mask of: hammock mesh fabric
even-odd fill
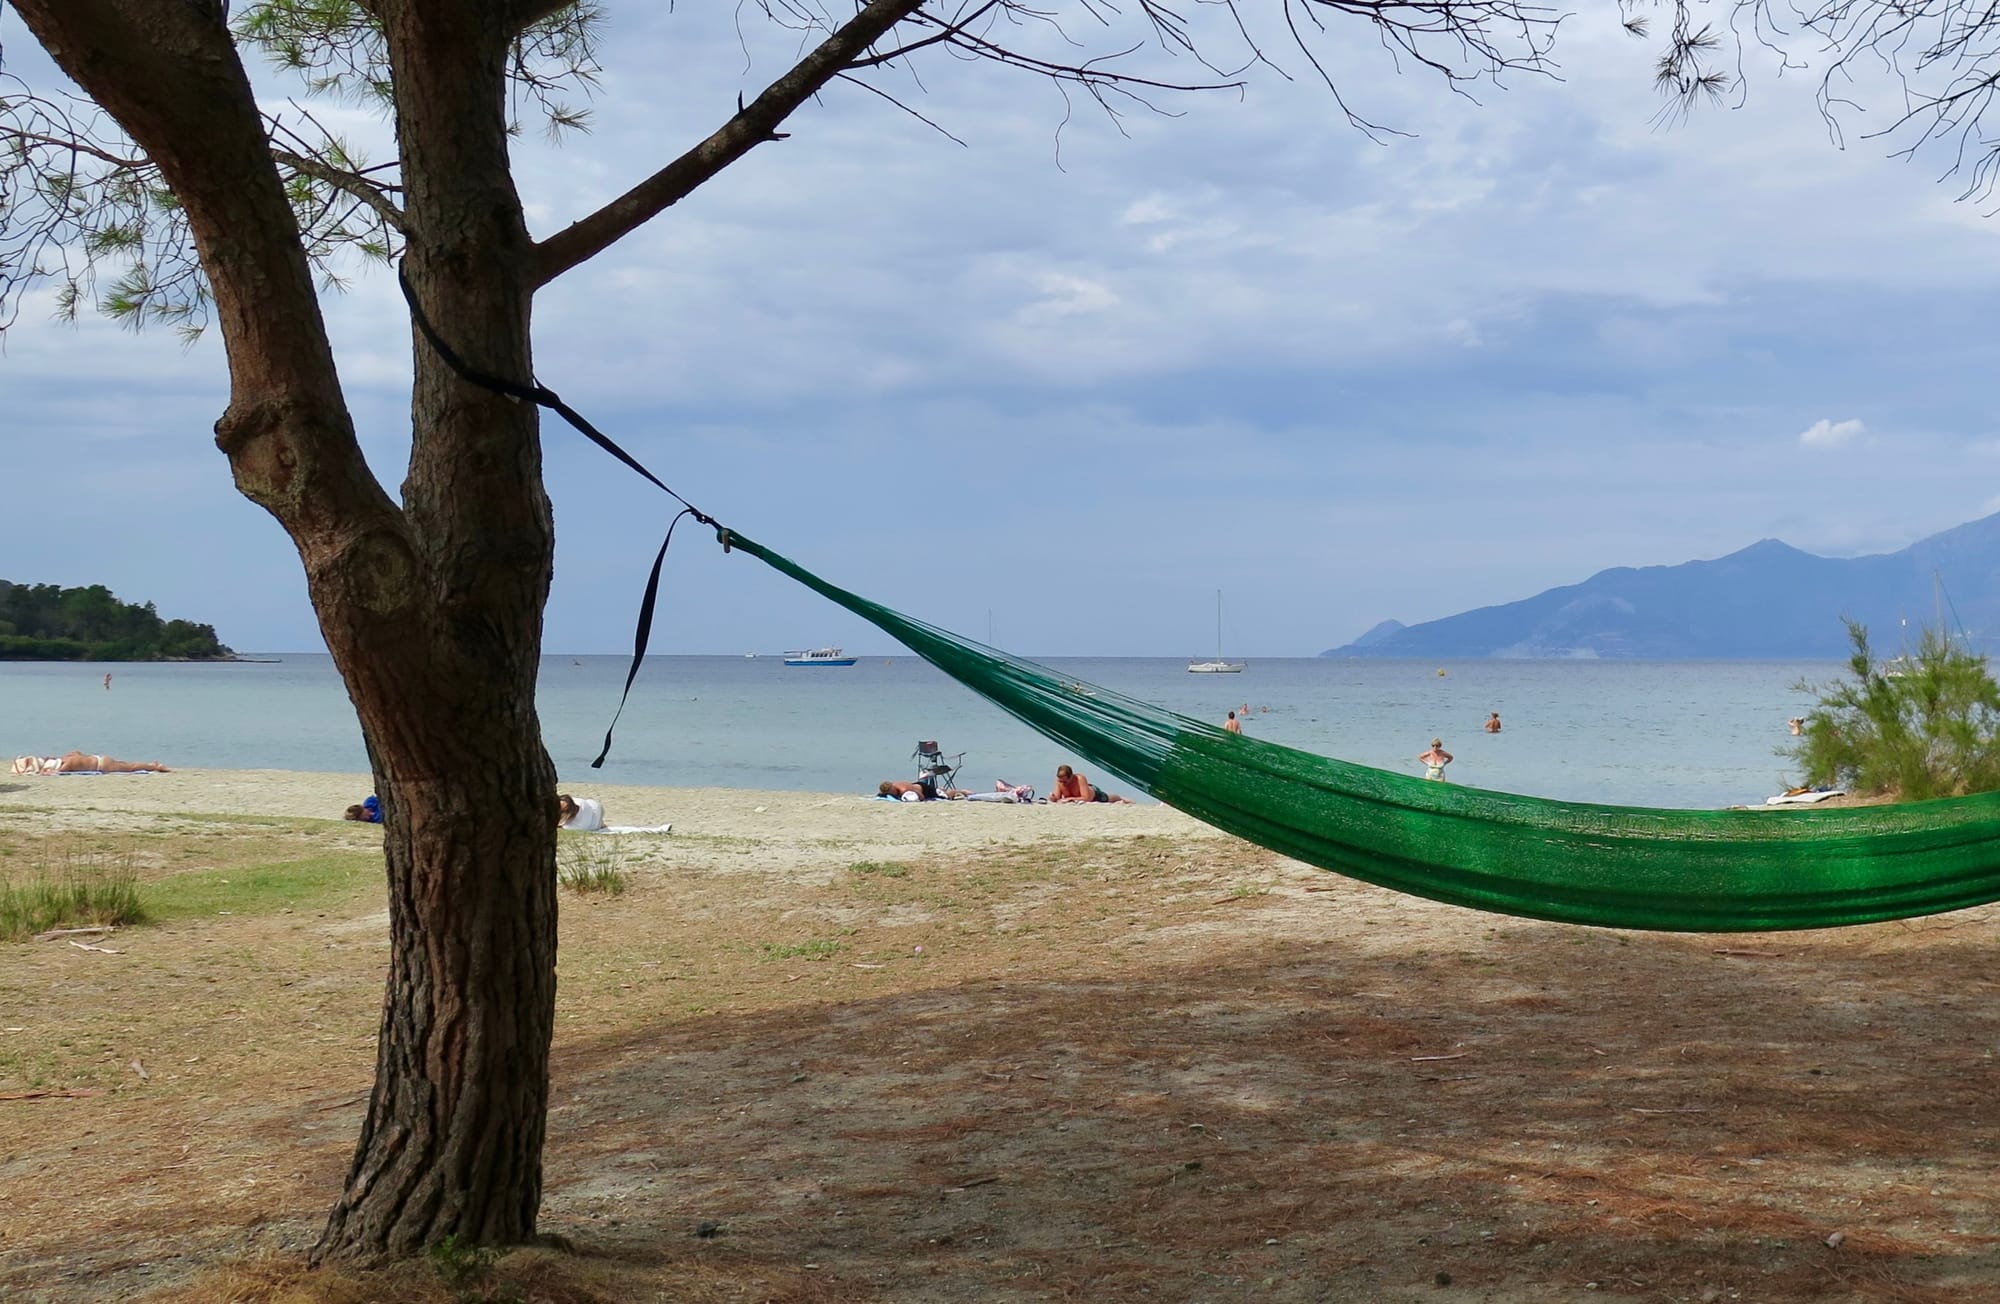
[[[725,546],[747,552],[878,627],[931,664],[1040,732],[1153,796],[1209,824],[1292,858],[1402,892],[1494,913],[1594,925],[1693,933],[1844,926],[1940,912],[2000,900],[2000,793],[1912,804],[1804,811],[1682,811],[1563,802],[1426,781],[1247,738],[1072,678],[916,621],[837,587],[740,535],[724,530]]]

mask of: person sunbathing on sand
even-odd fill
[[[17,774],[50,774],[91,772],[112,773],[170,772],[168,767],[158,762],[129,762],[101,754],[87,754],[73,750],[60,757],[18,757],[13,763],[13,772]]]
[[[85,754],[74,750],[61,757],[61,771],[68,772],[95,770],[104,773],[169,772],[169,768],[159,762],[128,762],[100,754]]]
[[[1064,763],[1057,768],[1055,784],[1048,799],[1050,803],[1078,802],[1083,803],[1129,803],[1129,799],[1095,787],[1068,765]]]
[[[924,776],[915,781],[885,780],[878,786],[878,796],[913,801],[948,800],[958,800],[966,798],[969,794],[966,790],[953,787],[938,787],[935,776]]]

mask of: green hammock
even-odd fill
[[[1164,802],[1227,832],[1295,859],[1406,893],[1500,914],[1604,926],[1695,932],[1794,929],[1851,925],[1941,912],[2000,900],[2000,793],[1904,805],[1809,811],[1689,811],[1618,807],[1542,799],[1424,781],[1237,735],[968,641],[842,590],[733,531],[721,531],[725,547],[747,552],[888,633],[926,661],[1037,730]]]

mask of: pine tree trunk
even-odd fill
[[[23,0],[15,6],[45,49],[157,162],[189,221],[228,354],[232,393],[215,435],[240,490],[281,522],[299,552],[325,639],[357,710],[383,807],[391,946],[374,1092],[350,1172],[314,1259],[365,1260],[416,1252],[449,1236],[477,1246],[527,1242],[537,1225],[555,989],[554,781],[532,697],[554,546],[535,411],[459,380],[417,339],[411,463],[398,506],[369,471],[355,438],[302,243],[221,5],[161,4],[156,0]],[[410,277],[429,317],[470,363],[492,374],[528,378],[532,253],[507,159],[505,67],[514,8],[480,0],[373,0],[393,67]]]
[[[375,1088],[349,1176],[314,1259],[409,1254],[451,1236],[469,1245],[522,1244],[534,1235],[539,1202],[555,989],[555,775],[542,743],[533,699],[553,552],[553,524],[542,473],[535,409],[479,389],[451,373],[417,335],[411,465],[402,493],[424,597],[415,629],[314,590],[323,625],[360,715],[385,810],[391,953]],[[404,268],[427,317],[469,363],[491,374],[530,378],[531,246],[509,169],[503,108],[507,32],[480,0],[381,4],[393,67],[410,243]]]
[[[436,697],[420,688],[381,704],[425,725],[370,729],[370,749],[385,804],[385,845],[390,891],[390,955],[374,1090],[348,1178],[314,1258],[365,1259],[416,1252],[449,1236],[469,1245],[521,1244],[534,1236],[538,1208],[555,989],[554,780],[531,710],[519,710],[533,689],[508,668],[461,667],[448,723]]]

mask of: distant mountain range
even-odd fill
[[[1384,620],[1352,643],[1320,654],[1329,657],[1451,657],[1713,659],[1845,658],[1849,650],[1843,616],[1865,623],[1877,654],[1896,656],[1906,637],[1913,647],[1920,627],[1937,625],[1941,597],[1945,627],[1983,651],[2000,631],[2000,513],[1933,535],[1898,552],[1847,559],[1822,558],[1770,538],[1718,559],[1644,568],[1615,568],[1533,597],[1413,625]]]

